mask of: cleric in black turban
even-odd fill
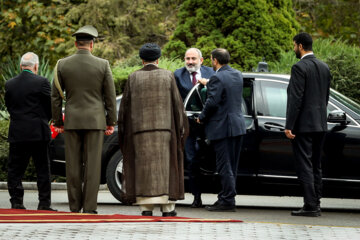
[[[160,58],[161,54],[161,50],[160,48],[157,44],[153,43],[146,43],[140,48],[139,53],[140,58],[144,60],[145,61],[150,61],[148,62],[154,61]]]

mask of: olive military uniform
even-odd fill
[[[93,56],[89,50],[79,48],[77,52],[73,55],[58,61],[57,68],[57,73],[58,82],[66,97],[65,108],[65,120],[62,119],[62,98],[59,91],[55,86],[55,80],[53,84],[52,95],[52,106],[54,125],[58,127],[64,126],[66,170],[68,194],[70,210],[74,212],[79,212],[82,208],[84,212],[96,213],[97,203],[97,195],[100,183],[101,165],[101,157],[105,126],[114,126],[116,123],[116,112],[115,89],[110,68],[108,61],[97,57]],[[77,41],[82,40],[89,40],[85,37],[97,37],[97,30],[91,26],[85,26],[77,31],[74,35],[77,37]]]

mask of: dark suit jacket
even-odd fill
[[[51,90],[49,82],[46,78],[37,75],[26,71],[24,71],[17,76],[7,81],[5,85],[5,102],[7,109],[10,114],[10,125],[9,129],[8,140],[10,143],[32,141],[46,141],[50,140],[50,134],[49,121],[51,118],[51,100],[50,96]]]
[[[286,124],[285,128],[293,131],[294,132],[318,132],[327,131],[327,107],[329,96],[331,75],[328,66],[313,55],[308,55],[302,59],[291,68],[291,77],[287,91],[288,95],[286,120]]]
[[[246,130],[243,114],[241,110],[243,86],[243,78],[241,72],[232,68],[227,65],[223,65],[216,74],[212,76],[207,84],[207,92],[208,96],[203,110],[199,117],[201,121],[205,123],[205,132],[208,139],[213,140],[222,139],[228,137],[233,137],[245,134]]]
[[[116,96],[114,82],[108,61],[94,56],[87,50],[81,49],[75,54],[60,60],[58,63],[57,71],[59,82],[63,90],[66,94],[65,119],[65,123],[63,123],[62,116],[62,99],[53,82],[52,97],[52,103],[53,119],[56,126],[64,126],[65,130],[89,129],[92,130],[105,130],[107,126],[114,126],[116,123]]]
[[[178,69],[174,72],[176,83],[178,87],[181,96],[183,100],[183,102],[189,92],[192,88],[193,86],[190,74],[188,70],[184,67],[179,69]],[[203,78],[207,78],[208,79],[214,74],[214,70],[212,68],[204,66],[201,66],[200,70],[202,79]]]

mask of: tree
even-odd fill
[[[326,38],[332,36],[336,38],[340,38],[358,46],[360,46],[360,0],[293,0],[296,13],[296,17],[300,24],[302,30],[311,34],[315,37],[319,37]]]
[[[54,66],[57,60],[75,52],[74,39],[71,35],[81,26],[91,24],[97,28],[101,37],[95,42],[94,55],[108,59],[112,63],[118,60],[123,59],[133,54],[144,42],[155,42],[161,45],[167,42],[175,26],[176,11],[182,0],[137,0],[133,1],[117,0],[19,0],[15,1],[4,0],[0,2],[1,9],[0,16],[0,62],[5,62],[9,57],[15,59],[27,51],[32,51],[45,58]]]
[[[32,51],[36,53],[41,57],[48,59],[52,63],[56,62],[58,56],[64,55],[67,48],[67,44],[74,29],[72,25],[65,22],[64,19],[66,12],[72,7],[72,3],[59,0],[48,1],[24,0],[15,1],[1,1],[0,24],[0,50],[1,56],[0,61],[5,62],[9,57],[15,59],[28,51]]]
[[[177,27],[170,41],[165,47],[164,51],[166,55],[173,58],[176,57],[182,58],[187,47],[196,47],[202,50],[204,57],[209,56],[212,49],[219,47],[225,48],[230,52],[232,66],[244,70],[251,70],[264,56],[266,60],[272,61],[278,59],[281,50],[289,50],[292,46],[292,37],[296,34],[299,27],[296,21],[291,0],[235,0],[221,1],[201,0],[195,1],[189,0],[185,0],[181,6],[178,15],[178,22]],[[210,64],[209,59],[205,57],[205,64]]]
[[[112,62],[126,58],[132,55],[134,51],[138,51],[139,47],[146,42],[157,42],[160,46],[167,42],[175,26],[175,20],[176,16],[175,12],[178,5],[180,5],[181,0],[137,0],[133,1],[117,0],[88,0],[71,9],[67,14],[65,18],[70,24],[86,25],[90,24],[95,26],[98,30],[101,37],[95,44],[94,55],[108,59]]]

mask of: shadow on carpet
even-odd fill
[[[6,209],[0,209],[0,223],[92,223],[115,222],[220,222],[242,222],[241,220],[223,219],[207,219],[197,218],[175,217],[163,217],[147,216],[125,215],[118,214],[108,215],[103,215],[79,213],[65,212],[60,212],[37,210]]]

